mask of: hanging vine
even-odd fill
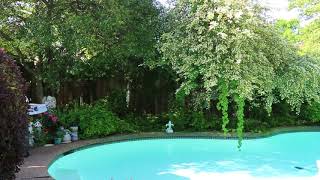
[[[222,131],[223,129],[225,136],[228,131],[229,130],[225,127],[227,126],[229,122],[228,113],[228,84],[224,81],[223,80],[220,84],[219,89],[219,94],[218,98],[219,102],[217,104],[217,109],[222,112]]]
[[[237,109],[236,114],[238,122],[237,125],[238,144],[238,148],[240,149],[242,145],[243,136],[244,124],[244,110],[245,102],[243,97],[239,95],[236,95],[234,99],[236,103]]]

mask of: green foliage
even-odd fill
[[[121,117],[127,114],[128,113],[128,109],[126,99],[126,92],[124,91],[119,90],[115,90],[108,96],[102,99],[100,99],[98,103],[101,103],[101,105],[106,106],[111,111]]]
[[[82,106],[78,105],[74,103],[75,104],[70,104],[66,106],[61,109],[56,110],[54,113],[57,115],[62,126],[67,127],[76,126],[79,124],[80,120],[80,118],[85,110],[87,106],[88,105]]]
[[[25,98],[26,85],[19,68],[15,63],[15,61],[10,58],[5,53],[1,47],[0,49],[0,128],[0,179],[4,179],[8,180],[15,179],[15,173],[19,171],[19,167],[23,161],[23,157],[26,152],[27,144],[26,145],[27,139],[27,104]]]
[[[318,0],[290,0],[289,8],[300,8],[305,15],[308,16],[315,16],[319,14],[320,12],[320,1]]]
[[[308,24],[301,30],[301,34],[299,37],[301,41],[301,46],[300,48],[301,54],[311,56],[318,59],[319,62],[320,56],[320,50],[319,52],[320,46],[320,18],[313,20],[312,22]]]
[[[274,103],[284,100],[298,113],[303,102],[309,102],[313,100],[319,100],[320,78],[319,63],[313,59],[298,56],[295,48],[285,39],[280,34],[275,28],[273,24],[269,24],[261,15],[261,10],[257,5],[245,0],[233,0],[229,1],[223,0],[194,1],[190,0],[178,0],[174,8],[169,11],[168,31],[161,36],[161,51],[163,55],[163,63],[171,68],[177,73],[180,84],[178,92],[188,96],[197,97],[193,106],[204,103],[199,101],[211,102],[218,97],[218,107],[222,112],[223,130],[227,133],[228,115],[228,96],[239,95],[243,100],[239,101],[238,111],[243,111],[242,102],[255,103],[265,106],[270,115]],[[243,134],[240,130],[243,126],[242,113],[238,112],[239,120],[238,133]],[[228,86],[220,81],[228,82]],[[297,25],[294,21],[292,25]]]
[[[60,129],[56,132],[55,137],[57,138],[61,138],[62,140],[63,136],[64,138],[65,132]]]
[[[296,43],[299,42],[298,31],[299,33],[300,23],[298,19],[289,19],[291,20],[279,19],[281,20],[277,20],[277,22],[275,24],[276,29],[278,29],[283,36],[290,42],[292,43]]]
[[[216,120],[213,123],[212,120],[214,118],[218,119],[214,116],[214,117],[207,118],[202,110],[195,110],[191,108],[188,108],[183,105],[179,103],[173,103],[173,104],[169,111],[167,119],[172,121],[175,124],[174,129],[178,131],[204,131],[211,130],[217,126],[214,123]]]
[[[228,84],[224,81],[222,81],[220,86],[219,87],[219,94],[218,98],[219,102],[217,104],[217,109],[222,111],[222,130],[223,130],[225,134],[229,131],[228,130],[226,127],[227,126],[229,122],[228,115],[228,102],[229,104],[228,95]]]
[[[169,113],[169,120],[171,120],[175,125],[175,127],[174,128],[179,131],[179,130],[188,129],[188,127],[191,123],[190,118],[190,116],[188,116],[188,113],[186,109],[182,106],[178,106],[173,108],[172,108]]]
[[[122,120],[112,112],[111,112],[105,104],[99,102],[92,105],[87,105],[77,106],[77,105],[69,107],[63,112],[56,113],[61,121],[65,127],[69,127],[73,125],[79,126],[79,136],[84,139],[93,138],[104,137],[112,134],[130,132],[134,132],[135,130],[131,125],[126,122]]]
[[[46,1],[28,0],[24,0],[18,1],[10,0],[0,3],[0,44],[16,57],[26,70],[35,77],[39,79],[52,89],[58,89],[61,82],[80,79],[87,79],[91,80],[103,77],[109,77],[113,75],[123,74],[128,75],[136,66],[132,65],[134,61],[143,60],[150,61],[156,58],[155,44],[159,38],[160,27],[161,25],[159,16],[161,9],[154,0],[127,0],[123,1],[115,0],[88,1],[50,0]]]
[[[312,56],[318,59],[320,58],[320,50],[319,52],[320,44],[320,1],[318,0],[291,0],[289,6],[290,4],[290,8],[298,8],[301,15],[305,17],[306,22],[305,26],[301,28],[300,33],[298,37],[300,41],[300,53],[304,55],[311,56]]]
[[[306,120],[314,122],[320,122],[320,103],[318,102],[312,102],[314,103],[304,105],[304,107],[302,109],[301,113],[301,117]]]
[[[125,122],[126,122],[131,125],[134,129],[140,132],[155,132],[164,131],[165,127],[166,122],[167,124],[168,117],[165,115],[158,115],[146,114],[142,115],[132,114],[133,113],[129,114],[125,117],[123,118]]]
[[[243,98],[240,96],[235,96],[234,100],[235,100],[237,107],[236,114],[238,122],[237,125],[237,134],[239,138],[238,141],[238,147],[239,149],[242,145],[242,141],[243,137],[242,137],[244,129],[244,107],[245,105],[244,98]]]
[[[103,106],[103,108],[99,107],[90,107],[89,105],[80,117],[79,128],[80,126],[80,138],[87,139],[87,138],[91,138],[104,137],[117,132],[118,128],[118,122],[120,122],[120,119],[113,114],[112,112],[108,111],[107,112]]]
[[[51,135],[53,134],[51,134],[46,131],[41,130],[41,131],[34,128],[34,132],[33,132],[35,144],[37,146],[42,146],[48,143],[52,143],[53,138],[55,138]]]
[[[205,118],[204,113],[200,111],[201,112],[192,112],[191,115],[191,120],[192,124],[191,122],[192,129],[194,129],[194,131],[204,131],[209,129],[211,129],[209,128],[213,126],[209,123],[211,123],[212,119],[210,119],[211,121],[209,121]]]

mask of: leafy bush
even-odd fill
[[[211,122],[206,119],[203,112],[199,111],[201,112],[199,112],[196,111],[191,113],[191,118],[192,124],[191,124],[194,130],[198,131],[207,130],[212,127],[213,127],[213,123],[212,121],[216,120],[214,119],[213,118]]]
[[[204,112],[200,111],[186,110],[185,108],[181,107],[180,108],[174,109],[169,113],[169,119],[175,124],[174,128],[178,131],[186,131],[184,130],[191,131],[206,131],[211,130],[216,127],[215,123],[219,123],[219,120],[214,116],[213,116],[209,119],[205,117]],[[221,125],[218,127],[221,128]]]
[[[59,109],[55,110],[55,112],[54,112],[58,117],[61,124],[61,125],[65,127],[78,126],[80,121],[80,117],[82,116],[85,111],[85,110],[87,107],[87,105],[82,106],[75,104],[71,104]]]
[[[169,120],[171,120],[174,124],[175,125],[174,128],[175,130],[180,131],[188,129],[190,129],[190,125],[192,124],[190,114],[182,107],[178,107],[173,109],[169,112]]]
[[[112,134],[119,133],[130,132],[134,132],[135,130],[134,126],[122,120],[112,112],[102,103],[96,103],[98,104],[77,106],[75,105],[67,108],[67,110],[62,111],[58,111],[57,114],[61,122],[65,127],[69,127],[75,125],[79,125],[79,136],[83,139],[104,137]]]
[[[51,136],[53,135],[47,132],[49,131],[39,130],[35,128],[34,129],[33,133],[34,137],[35,145],[38,146],[42,146],[48,143],[52,143],[52,141],[54,137],[55,136]]]
[[[18,171],[20,166],[23,162],[23,156],[26,151],[27,141],[27,105],[25,97],[25,92],[26,86],[18,67],[9,57],[5,55],[4,51],[0,48],[0,128],[0,179],[14,179],[15,175],[14,173]]]
[[[103,137],[117,132],[118,126],[117,122],[120,122],[120,119],[117,117],[111,112],[106,110],[100,106],[88,106],[84,111],[80,119],[79,125],[80,129],[80,137],[85,139],[88,138],[99,137]]]
[[[320,103],[316,102],[315,102],[310,105],[304,105],[302,109],[301,110],[301,117],[306,120],[308,120],[314,122],[319,122],[320,120]]]
[[[142,132],[153,132],[164,131],[165,127],[165,125],[167,122],[164,117],[165,116],[160,115],[156,116],[158,115],[147,114],[141,115],[132,114],[132,113],[124,117],[124,121],[131,125],[136,130]]]
[[[128,111],[126,99],[126,92],[124,91],[118,90],[114,90],[110,95],[98,101],[97,103],[102,105],[106,107],[111,111],[117,115],[121,117],[127,114]]]

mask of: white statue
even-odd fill
[[[28,130],[29,132],[28,136],[29,142],[29,146],[33,146],[34,144],[34,140],[33,129],[32,125],[33,127],[33,123],[31,121],[28,126]]]
[[[174,125],[170,120],[167,125],[166,123],[167,130],[166,128],[166,133],[173,133],[173,129],[172,128]]]
[[[42,103],[46,104],[46,105],[48,109],[52,109],[56,108],[56,98],[51,96],[47,96],[42,99]]]
[[[27,104],[28,103],[30,102],[30,99],[26,96],[25,96]]]

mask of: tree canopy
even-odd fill
[[[312,56],[319,59],[320,57],[320,5],[320,1],[318,0],[293,0],[291,1],[290,2],[290,8],[295,8],[299,9],[301,13],[300,14],[306,22],[307,22],[305,26],[300,29],[300,33],[298,37],[300,41],[300,50],[301,54],[305,55]]]
[[[116,72],[127,73],[132,69],[130,64],[139,62],[143,59],[155,59],[155,44],[159,35],[159,14],[161,10],[154,0],[143,0],[139,1],[133,0],[120,1],[116,0],[92,1],[56,1],[52,0],[36,1],[32,0],[16,1],[9,1],[1,2],[1,12],[0,41],[1,45],[23,65],[31,73],[43,82],[55,87],[59,87],[59,82],[71,79],[94,79],[100,77],[104,77]]]
[[[170,66],[178,74],[181,84],[178,93],[194,96],[199,105],[209,106],[211,100],[218,99],[218,108],[223,111],[223,130],[228,122],[228,101],[233,99],[241,111],[244,102],[264,104],[270,113],[273,104],[281,100],[285,100],[298,111],[302,103],[314,99],[319,99],[318,93],[320,76],[317,62],[300,58],[291,44],[287,42],[263,16],[259,7],[247,0],[234,0],[230,1],[218,0],[179,0],[169,13],[170,19],[169,23],[171,28],[162,35],[161,44],[164,63]],[[239,112],[237,116],[239,121],[238,132],[243,128],[243,113]]]

